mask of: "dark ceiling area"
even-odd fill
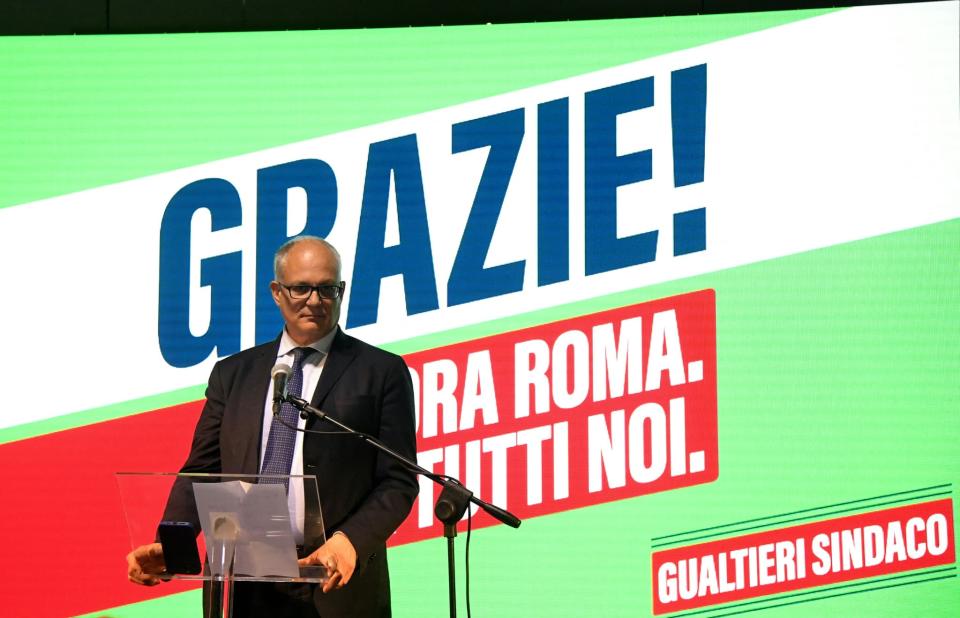
[[[369,1],[338,2],[327,0],[0,0],[0,35],[107,34],[369,28],[558,21],[725,13],[894,3],[885,1],[849,2],[802,0],[522,0],[515,2],[465,2],[461,0]]]

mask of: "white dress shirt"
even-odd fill
[[[302,363],[303,376],[301,398],[310,402],[315,391],[337,329],[335,327],[330,333],[307,346],[300,346],[292,340],[284,328],[278,350],[276,362],[292,366],[294,358],[293,350],[299,347],[310,347],[317,351],[306,356]],[[295,540],[299,544],[303,542],[304,522],[304,490],[302,482],[290,482],[288,494],[288,503]],[[270,431],[273,421],[273,382],[271,379],[264,405],[263,427],[262,431],[259,468],[262,468]],[[303,432],[297,431],[293,458],[289,475],[303,475]],[[298,429],[305,429],[306,419],[298,418]]]

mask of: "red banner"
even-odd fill
[[[656,552],[652,556],[654,614],[673,612],[784,592],[953,563],[955,559],[952,499],[944,499],[822,521]]]
[[[418,459],[425,468],[460,478],[477,495],[524,518],[714,481],[718,475],[715,309],[714,291],[705,290],[514,331],[406,356],[418,397]],[[432,515],[436,494],[431,482],[421,478],[421,494],[412,514],[391,540],[395,545],[441,535],[442,528]],[[495,521],[481,512],[474,518],[474,526],[489,525]]]

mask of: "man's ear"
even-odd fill
[[[280,304],[280,296],[282,289],[278,282],[274,281],[271,281],[270,286],[272,296],[275,303],[278,307]]]

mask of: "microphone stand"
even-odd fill
[[[435,506],[435,515],[444,525],[444,535],[447,539],[449,605],[451,618],[456,618],[456,603],[454,541],[457,534],[456,525],[463,515],[471,502],[481,508],[497,520],[515,529],[520,526],[521,520],[509,512],[479,498],[453,477],[439,475],[429,471],[402,455],[393,450],[372,436],[355,430],[311,405],[307,401],[287,393],[280,395],[281,400],[289,403],[301,411],[303,417],[313,415],[334,425],[345,432],[360,437],[363,441],[384,453],[408,468],[440,485],[442,489]]]

